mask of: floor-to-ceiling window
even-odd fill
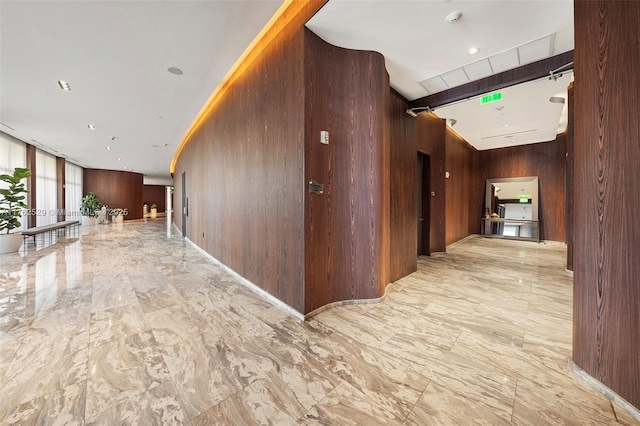
[[[35,225],[40,226],[55,223],[57,222],[57,201],[56,160],[54,156],[40,150],[36,150],[36,207],[34,211],[37,216]]]
[[[80,204],[82,196],[83,180],[82,167],[66,162],[65,165],[65,220],[80,220]]]
[[[0,132],[0,174],[12,174],[15,167],[26,167],[26,148],[24,143],[14,139],[4,133]],[[21,220],[22,226],[14,231],[14,232],[26,229],[26,220]],[[0,182],[0,188],[5,188],[8,186],[4,182]]]

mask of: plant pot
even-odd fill
[[[23,237],[21,233],[11,233],[9,234],[0,234],[0,254],[5,254],[17,252],[20,248],[23,242]]]
[[[123,215],[120,215],[116,216],[112,216],[112,222],[115,223],[123,223],[124,219],[124,217]]]
[[[152,208],[150,211],[150,217],[153,218],[157,218],[157,207],[156,209]]]
[[[92,226],[96,225],[96,217],[82,216],[82,220],[81,224],[84,226]]]

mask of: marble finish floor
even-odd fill
[[[178,237],[168,237],[162,220],[100,226],[84,229],[78,238],[60,238],[54,245],[30,247],[19,254],[0,255],[0,423],[28,425],[113,425],[117,424],[164,425],[251,425],[256,424],[303,425],[451,425],[638,424],[635,420],[575,375],[567,364],[571,349],[572,281],[564,269],[565,247],[557,243],[541,244],[470,237],[450,247],[448,254],[419,259],[419,271],[391,285],[386,299],[378,304],[342,306],[325,311],[304,323],[261,299]]]

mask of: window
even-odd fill
[[[56,170],[56,160],[54,156],[40,150],[36,150],[36,202],[35,211],[36,217],[36,226],[40,226],[55,223],[57,222],[57,193]]]
[[[0,174],[12,174],[15,167],[26,167],[26,148],[25,144],[4,133],[0,132]],[[24,215],[21,221],[21,227],[14,230],[13,232],[18,232],[27,228],[27,221]],[[7,186],[4,182],[0,182],[0,188],[6,188]]]
[[[65,162],[65,220],[81,220],[80,208],[80,204],[82,196],[83,184],[83,171],[82,167],[73,164],[69,162]]]

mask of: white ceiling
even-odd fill
[[[282,0],[187,1],[14,1],[0,0],[0,123],[0,130],[24,141],[45,149],[59,156],[63,155],[86,167],[119,170],[131,170],[145,174],[145,183],[170,184],[169,164],[179,142],[205,102],[241,54],[279,7]],[[58,79],[70,83],[71,91],[65,92],[59,88]],[[178,67],[184,72],[179,76],[168,73],[168,67]],[[95,125],[95,130],[88,130],[88,123]]]
[[[0,0],[0,130],[86,167],[119,170],[131,170],[145,174],[145,183],[170,184],[169,165],[178,144],[205,102],[238,58],[281,4],[281,0],[123,1],[46,1]],[[553,43],[549,53],[554,55],[573,49],[572,1],[378,1],[372,0],[354,1],[330,0],[311,20],[307,26],[326,40],[339,46],[378,51],[385,56],[392,86],[410,100],[429,94],[420,82],[449,73],[466,65],[465,72],[482,74],[483,59],[497,55],[552,34]],[[463,11],[463,17],[455,24],[446,23],[445,16],[453,10]],[[463,115],[456,112],[456,130],[467,139]],[[61,91],[57,80],[66,80],[71,86],[71,92]],[[184,73],[179,76],[168,73],[168,67],[179,67]],[[472,57],[465,52],[473,45],[481,50]],[[514,126],[518,116],[515,105],[513,110]],[[557,127],[557,121],[546,124],[550,128]],[[96,130],[86,128],[91,122]]]
[[[503,1],[462,1],[452,0],[376,1],[330,0],[307,24],[308,28],[331,44],[353,49],[378,51],[384,55],[392,87],[410,101],[547,57],[573,50],[573,0]],[[458,121],[454,128],[463,138],[480,150],[520,144],[554,140],[561,120],[562,104],[549,103],[549,97],[555,94],[563,96],[570,77],[563,77],[556,82],[528,84],[516,89],[503,90],[504,99],[499,103],[505,108],[498,113],[493,103],[481,107],[478,99],[435,110],[441,118],[454,118]],[[510,132],[539,129],[535,132],[525,132],[510,138],[484,138],[504,133],[508,136],[503,124],[510,124]],[[461,18],[453,24],[446,21],[446,16],[455,11],[463,12]],[[467,53],[472,46],[480,49],[474,56]]]
[[[453,129],[478,150],[482,150],[549,141],[554,140],[557,134],[566,129],[566,103],[549,102],[551,97],[562,97],[566,100],[566,90],[573,73],[569,72],[556,80],[546,78],[514,86],[501,90],[502,100],[481,105],[481,96],[475,97],[435,109],[435,114],[441,118],[457,120]]]

